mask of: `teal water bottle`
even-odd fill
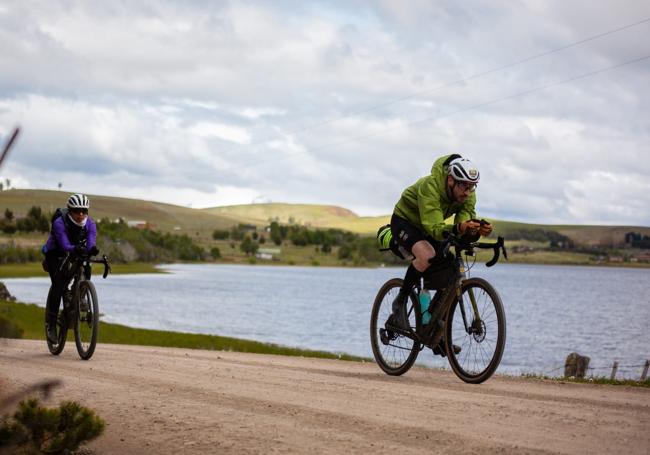
[[[422,317],[422,325],[426,325],[430,322],[431,318],[431,313],[429,312],[429,308],[431,300],[431,295],[428,289],[422,289],[419,295],[419,300]]]

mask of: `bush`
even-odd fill
[[[216,229],[218,230],[214,230],[212,234],[212,238],[215,240],[224,240],[229,238],[230,236],[230,231],[226,230],[220,230]]]
[[[13,243],[4,244],[0,245],[0,264],[35,262],[44,259],[38,248],[27,248],[19,246],[12,242]]]
[[[213,259],[217,259],[221,257],[220,249],[217,247],[213,247],[211,250],[211,255]]]
[[[0,338],[8,338],[19,339],[23,337],[24,330],[15,324],[14,322],[7,319],[0,315]]]
[[[0,425],[0,447],[12,449],[17,453],[33,454],[38,453],[47,453],[58,454],[69,453],[77,449],[82,443],[94,439],[103,433],[105,426],[105,422],[92,411],[72,401],[62,402],[58,408],[45,408],[40,406],[37,399],[30,399],[20,402],[18,409],[11,418],[4,418]]]

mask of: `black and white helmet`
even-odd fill
[[[452,176],[457,181],[467,182],[475,184],[479,182],[480,176],[478,169],[470,160],[463,158],[456,158],[450,162],[448,169],[448,174]]]
[[[89,209],[89,200],[85,195],[81,194],[74,194],[69,197],[67,204],[68,209]]]

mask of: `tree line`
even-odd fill
[[[323,229],[315,229],[295,224],[281,224],[276,221],[272,222],[262,230],[268,235],[269,242],[274,245],[279,246],[287,242],[296,246],[314,246],[318,252],[327,254],[332,253],[335,248],[338,259],[358,265],[370,262],[396,263],[401,261],[389,252],[379,252],[375,236],[364,236],[340,229],[333,228]],[[255,254],[261,245],[267,241],[264,234],[260,235],[257,231],[257,226],[241,223],[229,229],[216,229],[211,236],[215,240],[224,240],[241,241],[240,248],[245,254]]]

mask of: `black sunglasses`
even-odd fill
[[[71,213],[80,214],[78,213],[88,214],[88,209],[86,208],[73,208],[69,210]]]

